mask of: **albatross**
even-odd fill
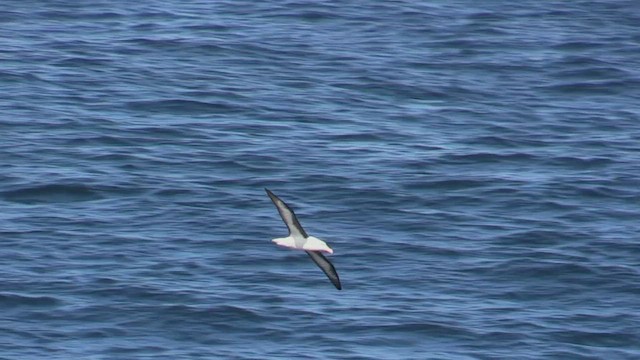
[[[293,249],[304,250],[326,275],[332,283],[338,290],[342,289],[338,275],[333,265],[323,254],[323,252],[333,254],[333,250],[324,241],[312,236],[309,236],[305,231],[298,220],[294,212],[288,205],[269,190],[265,188],[268,195],[275,205],[281,217],[289,231],[289,236],[282,238],[276,238],[271,241],[278,245]]]

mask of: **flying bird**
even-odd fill
[[[304,250],[326,275],[333,284],[338,290],[342,289],[338,275],[333,265],[321,252],[333,254],[333,250],[323,241],[306,233],[297,218],[294,212],[288,205],[269,190],[265,189],[268,195],[275,205],[280,215],[289,231],[289,235],[284,238],[277,238],[272,240],[275,244],[288,248],[300,250]]]

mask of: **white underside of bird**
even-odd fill
[[[325,252],[329,254],[333,254],[333,251],[324,241],[312,236],[308,236],[307,238],[290,236],[283,238],[276,238],[271,241],[280,246],[292,249],[310,251],[320,251]]]

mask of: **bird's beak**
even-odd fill
[[[330,254],[333,254],[333,250],[331,248],[327,248],[325,251]]]

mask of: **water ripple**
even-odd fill
[[[2,357],[20,359],[118,358],[343,359],[640,359],[638,207],[640,163],[637,36],[638,7],[630,1],[517,3],[325,2],[71,2],[14,2],[1,13],[3,53],[0,75],[0,288]],[[305,254],[276,248],[269,240],[288,232],[263,190],[266,186],[292,205],[308,232],[329,242],[345,290],[337,292]]]

